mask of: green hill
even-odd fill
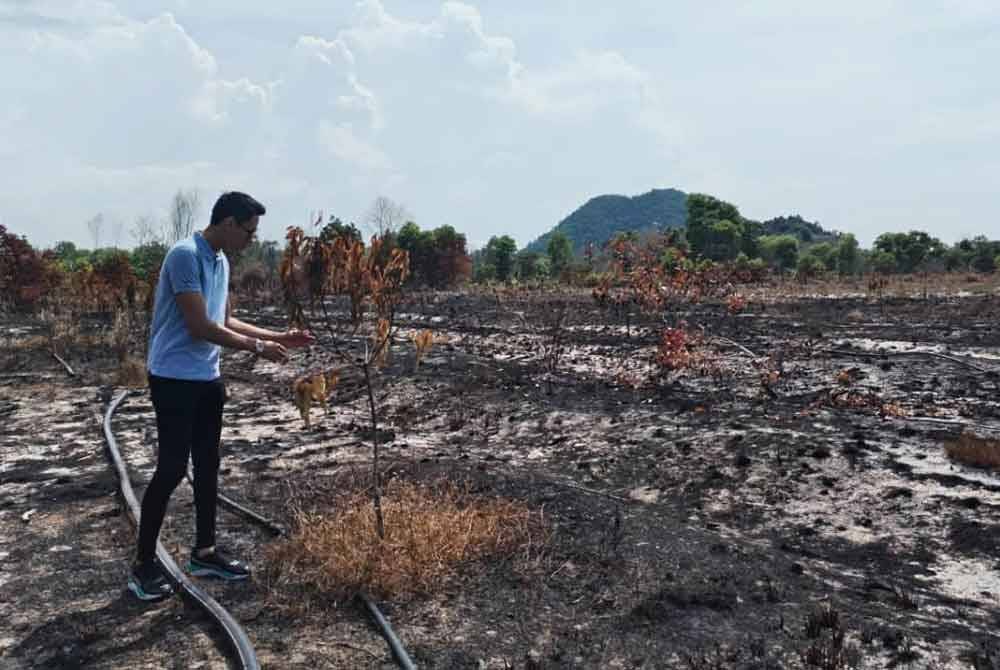
[[[599,248],[617,233],[631,231],[640,233],[649,230],[661,230],[687,227],[687,194],[675,189],[655,189],[647,193],[631,197],[619,195],[602,195],[591,199],[557,224],[554,228],[529,244],[525,250],[545,253],[548,241],[554,231],[562,231],[573,243],[574,253],[580,254],[588,243],[593,243]],[[759,225],[760,234],[769,235],[790,234],[807,244],[816,242],[837,240],[838,233],[825,230],[817,223],[809,221],[798,215],[776,217],[755,225]]]
[[[626,231],[642,232],[647,230],[677,228],[683,227],[686,222],[686,194],[676,189],[655,189],[647,193],[632,197],[617,195],[604,195],[593,198],[557,224],[555,228],[529,244],[525,249],[544,253],[552,232],[559,229],[572,241],[575,253],[579,253],[591,242],[599,247],[619,232]]]
[[[777,217],[763,222],[763,235],[776,235],[787,234],[797,237],[801,242],[808,243],[830,241],[835,241],[840,233],[825,230],[818,223],[810,222],[797,215]]]

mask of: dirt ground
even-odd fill
[[[401,336],[376,384],[388,475],[423,480],[443,477],[469,483],[478,494],[513,498],[543,512],[551,533],[547,545],[526,554],[462,566],[461,576],[431,593],[380,603],[419,668],[997,668],[1000,650],[1000,479],[994,473],[950,462],[943,445],[965,429],[1000,439],[1000,293],[892,297],[752,294],[745,310],[734,317],[721,305],[684,306],[682,316],[693,330],[704,328],[709,373],[681,371],[651,379],[661,324],[598,309],[586,291],[420,294],[400,310]],[[38,323],[8,317],[0,370],[0,668],[226,668],[225,647],[209,623],[179,597],[151,606],[136,603],[124,589],[134,536],[104,450],[100,421],[115,387],[113,364],[98,350],[66,354],[79,375],[72,379],[44,349],[17,345],[37,333]],[[338,388],[328,417],[313,409],[314,426],[304,430],[288,391],[293,377],[330,361],[322,342],[280,367],[239,354],[223,354],[228,399],[221,492],[276,520],[289,523],[289,499],[307,492],[317,500],[369,468],[367,399],[349,379]],[[293,612],[277,602],[266,581],[260,558],[272,535],[220,510],[220,543],[249,558],[258,572],[249,584],[203,584],[245,627],[265,668],[392,668],[389,649],[354,603],[318,600]],[[112,425],[140,493],[154,466],[155,429],[148,394],[139,388],[128,395]],[[192,495],[183,483],[171,503],[162,538],[177,559],[187,556],[193,533]],[[415,372],[409,331],[432,328],[439,341]],[[272,328],[284,323],[278,311],[240,316]],[[760,381],[771,370],[781,371],[771,385]]]

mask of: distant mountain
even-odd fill
[[[619,195],[604,195],[593,198],[557,224],[555,228],[529,244],[525,250],[545,253],[550,235],[557,230],[561,231],[572,241],[575,253],[579,253],[592,241],[598,248],[619,232],[630,231],[643,232],[647,230],[659,230],[684,227],[686,223],[686,194],[676,189],[655,189],[647,193],[631,197]]]
[[[786,234],[795,236],[802,242],[808,243],[830,241],[836,240],[840,233],[825,230],[817,223],[808,221],[797,215],[773,218],[763,223],[763,235],[779,235]]]
[[[525,250],[545,253],[549,238],[557,230],[562,231],[573,243],[574,253],[580,254],[589,242],[599,248],[619,232],[643,232],[651,230],[661,230],[686,227],[687,220],[687,194],[675,189],[655,189],[647,193],[631,197],[619,195],[601,195],[591,199],[557,224],[554,228],[529,244]],[[825,230],[817,223],[809,221],[798,215],[776,217],[763,222],[761,233],[767,235],[790,234],[805,244],[836,240],[840,233]]]

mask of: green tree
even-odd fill
[[[411,265],[412,263],[412,252],[416,250],[425,234],[416,223],[412,221],[407,221],[399,230],[397,234],[397,243],[399,247],[411,253]]]
[[[756,221],[747,219],[743,219],[742,224],[741,246],[740,251],[749,258],[756,258],[760,256],[759,239],[765,233],[763,223]]]
[[[860,271],[861,258],[859,245],[856,238],[853,234],[848,233],[841,236],[836,247],[836,268],[839,274],[843,276],[856,274]]]
[[[495,280],[496,276],[496,267],[488,261],[484,248],[476,251],[472,254],[473,270],[473,281],[477,283],[483,283]]]
[[[74,243],[67,241],[57,242],[52,252],[61,270],[68,272],[76,271],[88,266],[90,261],[90,251],[78,248]]]
[[[821,275],[827,269],[821,258],[807,253],[800,256],[796,265],[796,275],[799,279],[804,280]]]
[[[832,243],[826,242],[821,242],[809,246],[805,251],[804,257],[814,258],[821,265],[823,271],[831,271],[835,269],[837,265],[836,248]]]
[[[742,225],[742,219],[737,208],[733,205],[705,194],[689,194],[686,201],[687,213],[687,239],[693,253],[697,255],[708,257],[712,241],[713,225],[722,221],[728,221],[738,226]],[[739,230],[742,237],[743,230],[741,226]]]
[[[975,237],[969,242],[968,247],[969,266],[977,272],[990,273],[996,270],[996,257],[1000,252],[1000,241],[992,241],[981,235]]]
[[[507,281],[514,275],[514,258],[517,251],[517,245],[514,239],[507,235],[491,237],[486,246],[485,251],[486,262],[495,269],[495,277],[500,281]]]
[[[351,241],[362,241],[362,236],[360,231],[354,223],[344,224],[338,217],[331,215],[327,223],[323,228],[319,236],[322,241],[329,242],[339,237],[344,237]]]
[[[909,273],[919,270],[923,264],[933,259],[942,257],[945,250],[941,242],[922,231],[911,231],[907,233],[884,233],[876,239],[873,249],[891,254],[895,257],[897,265],[896,270],[902,273]]]
[[[727,261],[735,259],[740,250],[743,236],[743,231],[740,225],[730,220],[721,220],[710,224],[708,232],[708,240],[703,255],[714,261]]]
[[[976,271],[982,273],[992,273],[997,269],[996,258],[997,257],[986,254],[982,254],[974,257],[972,261],[972,268]]]
[[[53,248],[53,252],[58,260],[63,262],[68,261],[72,261],[75,257],[77,253],[77,247],[73,242],[67,241],[60,241]]]
[[[550,264],[550,271],[553,276],[558,276],[571,264],[573,257],[573,250],[571,240],[561,231],[557,230],[552,233],[549,239],[547,247],[547,253]]]
[[[782,235],[766,235],[759,238],[761,254],[771,267],[782,273],[796,267],[799,251],[799,241],[795,236],[784,234]]]
[[[422,231],[414,221],[407,221],[399,230],[396,237],[397,243],[400,248],[409,253],[411,275],[410,282],[431,285],[437,270],[437,257],[434,236],[431,231]]]
[[[894,253],[878,249],[874,249],[868,254],[867,265],[871,271],[884,274],[890,274],[896,272],[898,267],[898,261]]]
[[[518,278],[524,280],[528,280],[546,276],[548,272],[547,258],[540,253],[525,249],[518,253],[515,258],[515,271]]]
[[[969,269],[970,260],[966,253],[961,248],[958,244],[947,249],[944,254],[943,259],[945,270],[949,272],[962,271]]]
[[[165,244],[158,242],[152,242],[135,247],[131,252],[129,256],[130,263],[137,277],[141,279],[148,279],[157,273],[168,250]]]

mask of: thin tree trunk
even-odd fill
[[[379,460],[380,454],[377,427],[377,416],[369,364],[367,360],[363,366],[370,409],[373,453],[373,467],[372,471],[373,483],[373,504],[376,518],[377,532],[380,539],[384,539],[385,534],[384,527],[384,520],[381,502],[381,490]]]

